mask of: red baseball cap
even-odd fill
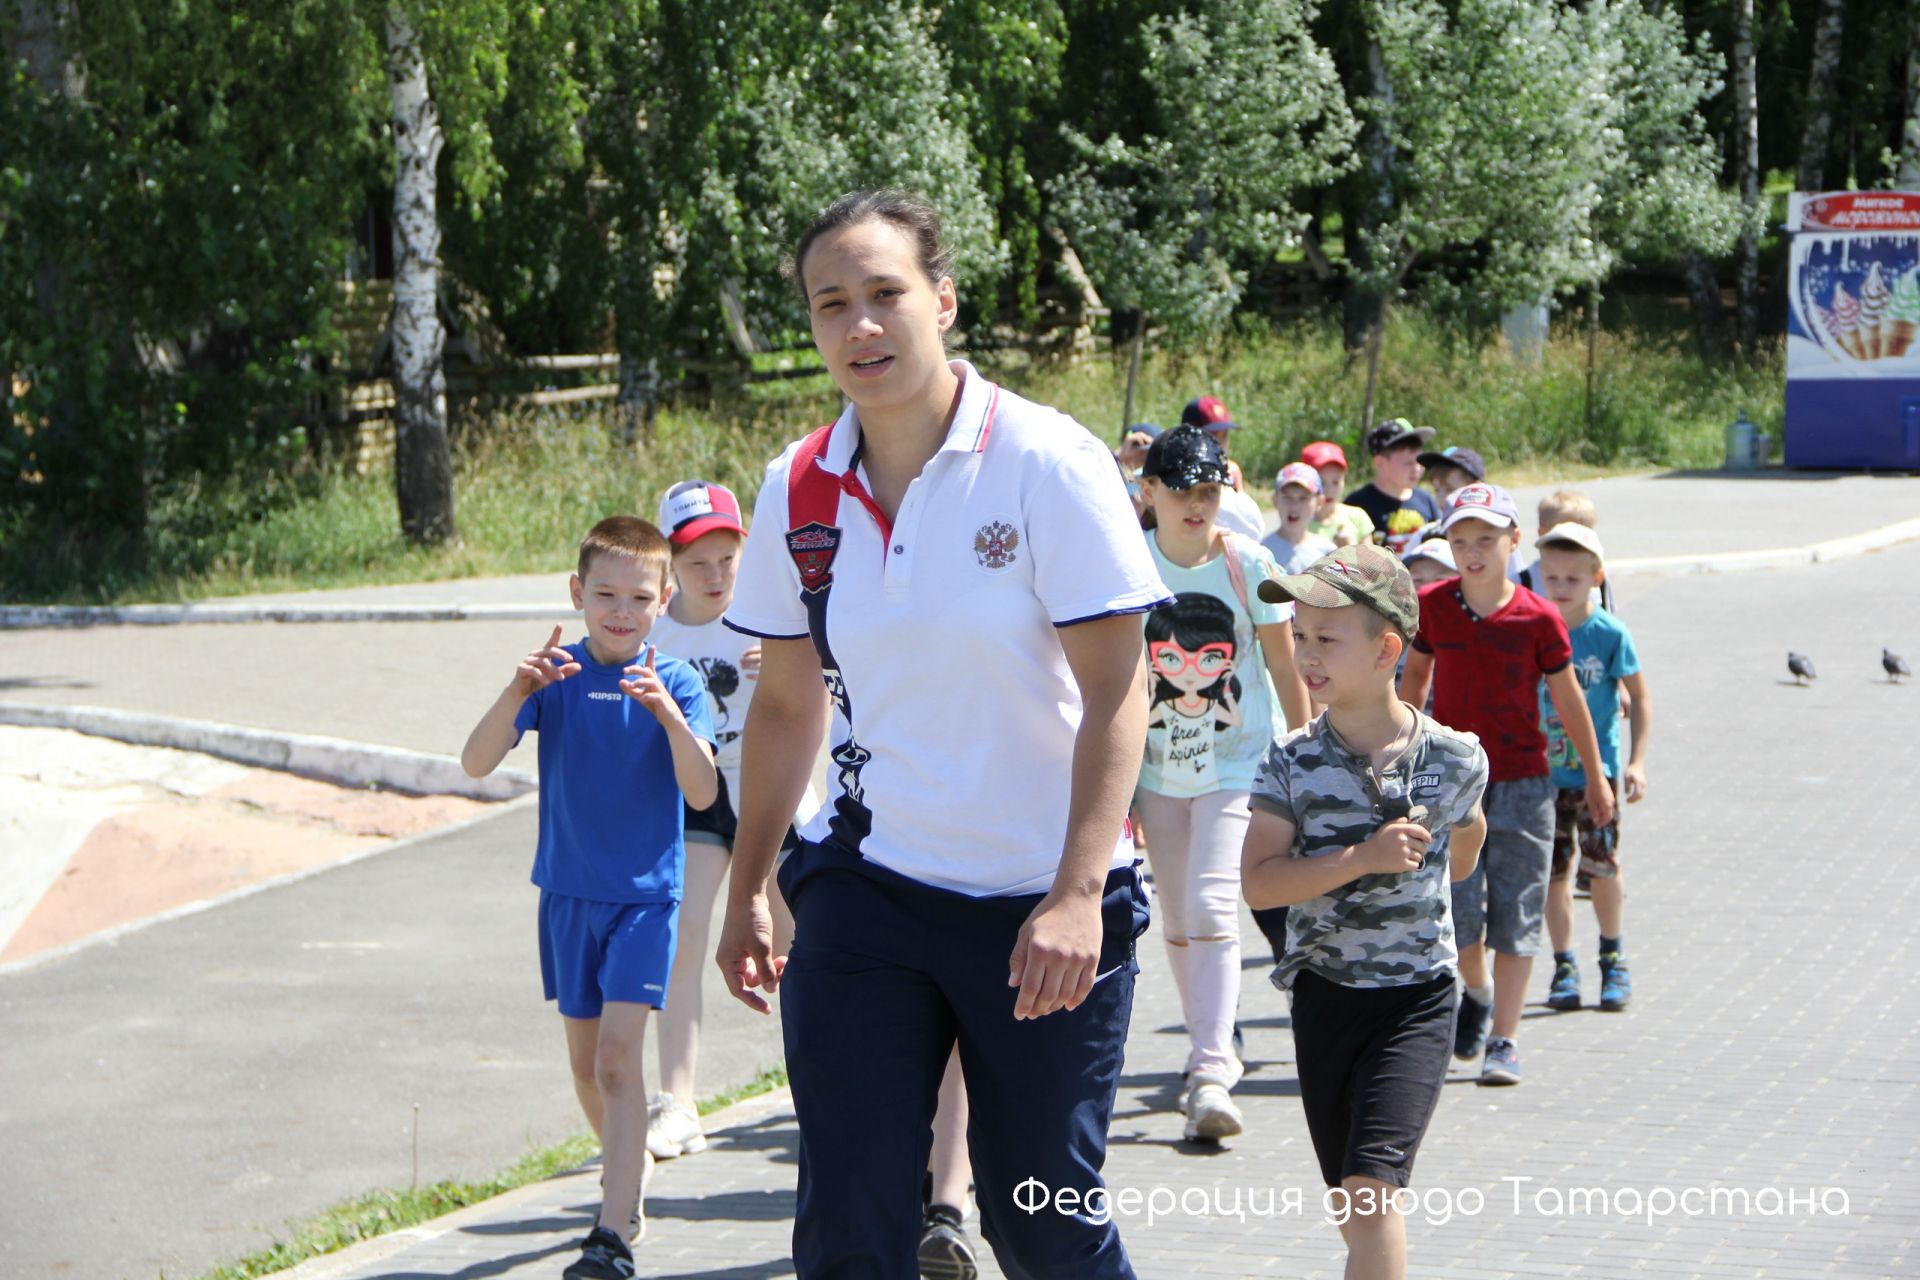
[[[1316,441],[1308,444],[1301,451],[1300,460],[1308,466],[1317,469],[1330,464],[1348,468],[1349,464],[1341,446],[1336,443],[1328,441]]]
[[[658,525],[675,547],[684,547],[705,534],[717,530],[728,530],[744,535],[745,529],[741,521],[739,504],[734,494],[726,486],[695,480],[679,483],[668,490],[660,505]]]
[[[1200,397],[1188,403],[1181,415],[1182,424],[1202,427],[1208,429],[1231,429],[1235,425],[1227,408],[1217,397],[1209,395]]]

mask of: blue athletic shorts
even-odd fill
[[[562,1016],[578,1019],[598,1019],[605,1001],[633,1002],[663,1009],[677,940],[678,902],[626,904],[583,899],[542,890],[539,909],[539,945],[545,999],[557,1002]]]

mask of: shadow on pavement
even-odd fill
[[[542,1248],[472,1264],[454,1272],[425,1272],[414,1270],[383,1272],[370,1280],[477,1280],[502,1275],[523,1265],[560,1254],[574,1252],[579,1246],[577,1239]]]
[[[737,1221],[770,1221],[789,1220],[794,1216],[796,1196],[792,1189],[776,1190],[741,1190],[686,1197],[669,1197],[650,1190],[646,1200],[647,1215],[650,1221],[672,1219],[701,1222],[718,1220]]]
[[[771,1158],[784,1163],[797,1164],[798,1129],[790,1115],[776,1115],[709,1137],[710,1147],[723,1150],[763,1151],[778,1152]]]
[[[773,1280],[777,1277],[789,1277],[797,1274],[789,1257],[776,1262],[728,1268],[720,1270],[705,1270],[690,1272],[675,1272],[670,1275],[662,1274],[655,1280]]]
[[[46,676],[0,677],[0,691],[36,689],[87,689],[96,687],[95,682],[62,677]]]
[[[579,1217],[543,1217],[500,1222],[479,1223],[461,1228],[459,1234],[483,1237],[514,1235],[528,1235],[577,1230],[582,1236],[590,1229],[593,1222],[594,1207],[584,1210]]]

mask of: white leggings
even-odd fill
[[[1153,873],[1158,914],[1191,1043],[1187,1067],[1196,1080],[1204,1077],[1231,1088],[1240,1078],[1243,1068],[1232,1048],[1231,1039],[1240,986],[1239,906],[1241,850],[1250,821],[1249,794],[1246,790],[1222,790],[1191,798],[1169,797],[1142,789],[1137,796]]]

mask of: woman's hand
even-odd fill
[[[1035,1019],[1057,1011],[1076,1009],[1093,989],[1103,933],[1100,893],[1074,892],[1063,896],[1057,889],[1045,897],[1023,925],[1010,958],[1009,986],[1020,988],[1014,1007],[1015,1019]]]

